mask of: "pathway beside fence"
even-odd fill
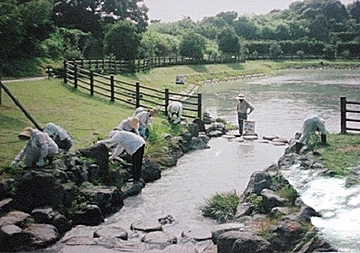
[[[360,131],[360,124],[355,123],[360,123],[360,102],[356,101],[348,101],[345,96],[340,98],[341,116],[341,133],[346,135],[347,131]],[[353,123],[357,125],[351,124],[353,125],[348,124],[348,122]]]

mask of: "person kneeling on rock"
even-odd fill
[[[30,127],[26,127],[17,137],[21,140],[25,140],[27,141],[25,146],[16,157],[11,164],[13,166],[17,164],[25,157],[24,162],[25,167],[34,167],[38,166],[40,167],[45,165],[45,161],[47,160],[51,163],[53,158],[58,152],[58,147],[54,140],[46,133]]]
[[[109,157],[109,161],[113,160],[113,159],[121,154],[124,150],[131,156],[132,162],[132,169],[134,184],[141,182],[144,184],[143,180],[140,178],[141,174],[143,156],[144,154],[146,141],[142,137],[134,133],[126,131],[116,131],[110,139],[100,141],[96,142],[99,144],[103,144],[109,147],[116,145],[115,149],[111,156]]]

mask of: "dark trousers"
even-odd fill
[[[140,179],[141,172],[142,166],[143,157],[145,148],[145,144],[139,148],[132,156],[132,167],[133,177],[134,181],[139,181]]]
[[[247,120],[247,115],[246,113],[242,113],[238,112],[238,117],[239,133],[241,135],[243,135],[243,124],[244,120]]]

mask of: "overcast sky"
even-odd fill
[[[197,21],[201,20],[205,17],[214,16],[220,12],[235,11],[240,15],[255,13],[256,14],[266,14],[275,9],[288,9],[290,3],[297,1],[295,0],[144,0],[145,4],[149,9],[148,15],[150,20],[155,19],[159,19],[163,22],[171,22],[180,20],[185,16],[189,16],[193,21]],[[356,0],[340,0],[343,4],[347,5],[354,2]]]

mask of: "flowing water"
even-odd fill
[[[183,230],[198,228],[212,228],[216,223],[201,216],[199,206],[205,204],[205,200],[217,193],[226,193],[234,191],[240,194],[247,185],[250,175],[255,171],[261,170],[276,162],[283,154],[285,146],[274,146],[270,144],[253,141],[238,142],[222,138],[216,138],[209,141],[210,149],[200,150],[192,152],[179,159],[177,166],[162,172],[162,179],[147,184],[140,195],[126,199],[124,207],[117,213],[106,219],[105,224],[117,223],[122,225],[125,229],[129,229],[131,223],[135,221],[155,221],[159,218],[172,215],[177,222],[166,231],[179,237]],[[346,96],[348,100],[355,100],[360,101],[360,75],[359,70],[316,70],[288,70],[273,76],[207,84],[202,89],[204,110],[210,113],[213,118],[219,117],[237,125],[236,112],[236,96],[242,92],[255,109],[248,119],[255,121],[255,132],[261,137],[267,135],[274,135],[288,139],[293,138],[295,132],[301,130],[303,120],[308,116],[316,114],[325,119],[327,132],[336,133],[340,132],[340,96]],[[359,210],[360,204],[359,189],[344,189],[342,180],[331,179],[330,183],[324,180],[315,181],[305,187],[298,187],[306,202],[317,210],[325,214],[324,218],[313,219],[314,224],[320,228],[326,238],[345,251],[356,248],[360,249],[360,225]],[[290,180],[295,183],[305,176],[289,172]],[[345,198],[349,193],[353,194],[353,198]]]

